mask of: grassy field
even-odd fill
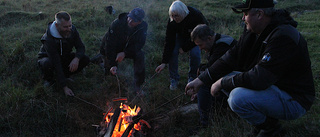
[[[168,8],[173,0],[108,0],[104,1],[90,0],[26,0],[0,0],[0,122],[0,136],[96,136],[95,130],[91,125],[102,121],[104,110],[110,105],[118,105],[110,101],[118,96],[118,83],[116,77],[103,77],[103,71],[98,65],[90,64],[83,72],[72,77],[77,83],[69,83],[76,96],[91,103],[89,104],[77,98],[65,96],[61,88],[56,85],[48,88],[44,88],[37,65],[37,54],[41,45],[40,38],[44,33],[48,22],[53,21],[55,13],[61,10],[67,11],[71,14],[73,23],[77,28],[86,47],[86,54],[91,57],[97,54],[102,37],[110,24],[120,13],[127,12],[136,7],[144,8],[149,27],[146,45],[143,49],[146,53],[146,60],[147,76],[144,90],[147,94],[145,98],[138,98],[133,100],[134,96],[130,93],[133,87],[133,76],[132,61],[128,60],[120,64],[119,77],[122,96],[126,96],[132,104],[138,105],[146,112],[150,111],[184,92],[184,87],[187,81],[188,65],[188,54],[181,54],[179,68],[181,79],[178,91],[170,91],[168,71],[166,70],[160,74],[155,75],[154,69],[160,64],[163,50],[166,24],[168,19]],[[279,0],[278,8],[284,8],[290,11],[295,19],[299,23],[298,29],[307,40],[309,48],[316,88],[316,100],[310,111],[304,116],[297,120],[283,122],[284,127],[289,131],[287,136],[320,136],[320,104],[319,100],[320,80],[320,22],[319,18],[320,12],[320,2],[316,0]],[[197,112],[192,112],[187,115],[174,111],[190,102],[188,97],[183,96],[154,111],[148,115],[144,119],[149,122],[153,128],[148,131],[148,136],[154,136],[158,137],[165,136],[190,136],[189,130],[196,128],[198,117]],[[184,0],[183,2],[202,11],[214,30],[219,33],[230,35],[238,39],[241,33],[241,14],[234,14],[230,8],[241,0],[204,0],[200,1]],[[213,115],[212,126],[200,131],[199,136],[245,136],[251,128],[245,121],[239,118],[229,110],[225,110]],[[103,8],[111,4],[116,10],[115,15],[109,15]]]

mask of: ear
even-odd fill
[[[261,19],[264,15],[264,11],[263,10],[259,10],[257,14],[258,14],[258,18]]]

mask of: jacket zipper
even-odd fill
[[[62,57],[62,42],[60,38],[60,45],[61,55]]]

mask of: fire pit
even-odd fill
[[[142,129],[142,125],[146,125],[148,128],[152,128],[151,127],[148,122],[144,121],[146,120],[141,119],[141,108],[136,106],[133,108],[125,104],[121,103],[121,105],[115,109],[114,110],[113,112],[110,112],[114,109],[110,108],[109,110],[104,116],[103,120],[97,128],[98,132],[98,136],[103,137],[101,136],[108,137],[129,137],[133,136],[134,133],[138,131],[141,133],[143,133]]]

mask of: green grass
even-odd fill
[[[67,11],[71,14],[73,23],[77,28],[86,47],[86,54],[91,57],[97,54],[103,36],[111,22],[122,12],[127,12],[136,7],[142,7],[146,13],[146,20],[149,25],[146,45],[143,49],[146,53],[146,67],[147,73],[145,91],[148,95],[142,99],[135,99],[132,103],[139,106],[146,112],[150,111],[184,92],[184,87],[187,81],[188,65],[188,55],[183,53],[180,57],[179,68],[181,79],[178,91],[169,91],[168,69],[150,79],[155,74],[154,70],[161,62],[166,26],[168,18],[168,8],[173,0],[111,0],[105,1],[71,0],[67,1],[53,0],[44,1],[40,0],[1,0],[0,5],[0,99],[0,136],[96,136],[95,129],[90,125],[101,123],[104,111],[99,108],[106,109],[111,105],[118,105],[110,101],[118,96],[118,85],[116,77],[103,77],[103,71],[99,66],[91,64],[83,72],[72,77],[77,83],[69,83],[77,97],[81,98],[99,107],[97,108],[76,98],[66,97],[60,87],[56,85],[44,89],[37,65],[37,54],[41,45],[40,39],[45,31],[48,22],[53,21],[55,13],[61,10]],[[283,122],[284,127],[289,131],[287,136],[316,136],[320,134],[320,105],[319,101],[320,79],[320,46],[319,0],[279,0],[278,8],[284,8],[292,12],[292,16],[299,22],[298,29],[308,42],[316,88],[316,100],[310,111],[304,116],[297,120]],[[149,131],[149,136],[189,136],[188,130],[195,128],[199,117],[197,112],[193,112],[188,115],[183,115],[179,112],[173,111],[190,101],[188,97],[183,96],[152,112],[144,118],[154,127]],[[217,0],[213,1],[207,0],[200,1],[184,0],[186,4],[201,10],[210,23],[210,27],[219,33],[230,35],[238,39],[243,30],[240,26],[242,14],[234,14],[230,8],[241,0]],[[251,127],[248,123],[234,114],[229,110],[213,113],[212,126],[200,131],[199,136],[244,136],[250,131]],[[119,77],[122,96],[127,96],[131,102],[135,96],[131,92],[133,88],[133,72],[131,60],[125,60],[120,66]],[[104,6],[113,5],[116,11],[116,15],[109,15],[104,10]]]

